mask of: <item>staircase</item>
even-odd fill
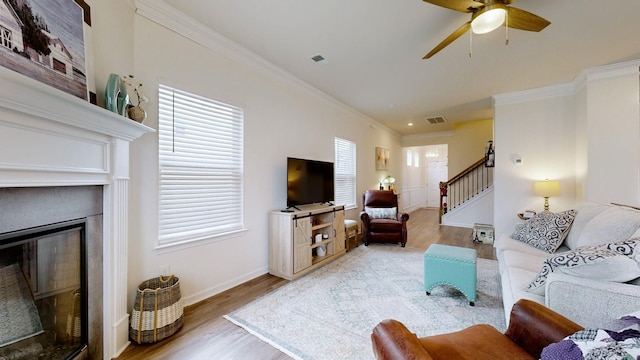
[[[485,158],[483,157],[467,168],[446,182],[440,182],[440,208],[439,223],[442,224],[442,216],[460,207],[482,194],[489,189],[493,187],[493,167],[485,167]]]

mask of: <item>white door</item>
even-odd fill
[[[429,161],[427,168],[427,207],[439,207],[440,195],[440,190],[439,186],[440,182],[447,181],[448,173],[448,165],[446,161]]]
[[[426,206],[429,207],[440,208],[440,190],[439,186],[440,182],[448,181],[448,144],[425,146],[426,168]]]

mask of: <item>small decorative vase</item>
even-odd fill
[[[139,106],[133,106],[128,109],[128,117],[133,120],[139,123],[141,123],[146,119],[146,115],[147,115],[144,109],[143,109]]]

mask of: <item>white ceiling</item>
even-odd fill
[[[422,60],[423,56],[469,19],[471,15],[443,8],[418,0],[179,0],[163,0],[169,5],[243,46],[306,82],[403,135],[451,130],[452,123],[492,118],[491,95],[570,82],[584,69],[622,61],[640,58],[640,0],[517,0],[512,5],[550,20],[551,25],[539,33],[508,29],[509,44],[505,47],[505,27],[488,34],[473,36],[473,57],[469,57],[470,37],[467,33],[430,59]],[[425,117],[445,116],[448,124],[428,125]],[[309,58],[320,54],[330,62],[325,65],[316,64]]]

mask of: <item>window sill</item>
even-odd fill
[[[189,248],[196,247],[237,238],[244,235],[249,229],[243,228],[244,229],[236,230],[225,233],[193,239],[186,240],[169,244],[165,244],[161,245],[156,244],[155,250],[157,254],[162,254],[174,252],[184,250]]]

